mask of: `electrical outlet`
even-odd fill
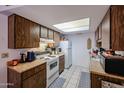
[[[7,53],[2,53],[1,56],[1,58],[8,58],[9,56],[9,54]]]

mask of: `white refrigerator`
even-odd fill
[[[67,68],[67,69],[71,67],[72,63],[72,43],[68,41],[62,41],[59,43],[59,47],[63,50],[61,51],[65,53],[65,68]]]

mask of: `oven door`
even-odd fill
[[[55,61],[48,62],[47,67],[47,87],[49,87],[49,86],[59,75],[59,60],[53,60]]]
[[[50,71],[57,67],[58,63],[56,60],[55,62],[54,62],[49,65],[49,69]]]
[[[47,76],[49,77],[58,72],[59,70],[59,61],[58,60],[54,60],[50,62],[49,61],[47,68]]]

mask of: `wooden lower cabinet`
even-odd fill
[[[45,87],[45,76],[44,76],[46,72],[46,70],[43,70],[39,72],[34,75],[23,81],[22,86],[22,87],[27,88],[36,88],[34,87],[38,88]]]
[[[124,82],[124,80],[111,77],[98,74],[94,73],[91,73],[91,88],[102,88],[102,81],[106,81],[117,84],[122,85]]]
[[[59,74],[60,74],[64,71],[65,59],[64,55],[63,55],[59,57]]]
[[[24,73],[20,73],[16,71],[15,71],[12,69],[8,68],[8,77],[7,81],[9,85],[7,86],[10,88],[45,88],[46,86],[46,63],[43,64],[39,66],[37,66],[28,70],[23,72]]]

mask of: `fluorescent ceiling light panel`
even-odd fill
[[[86,19],[82,19],[74,21],[62,23],[54,25],[53,26],[65,32],[71,32],[80,31],[84,31],[89,30],[89,23],[90,19],[88,18],[84,18]]]

